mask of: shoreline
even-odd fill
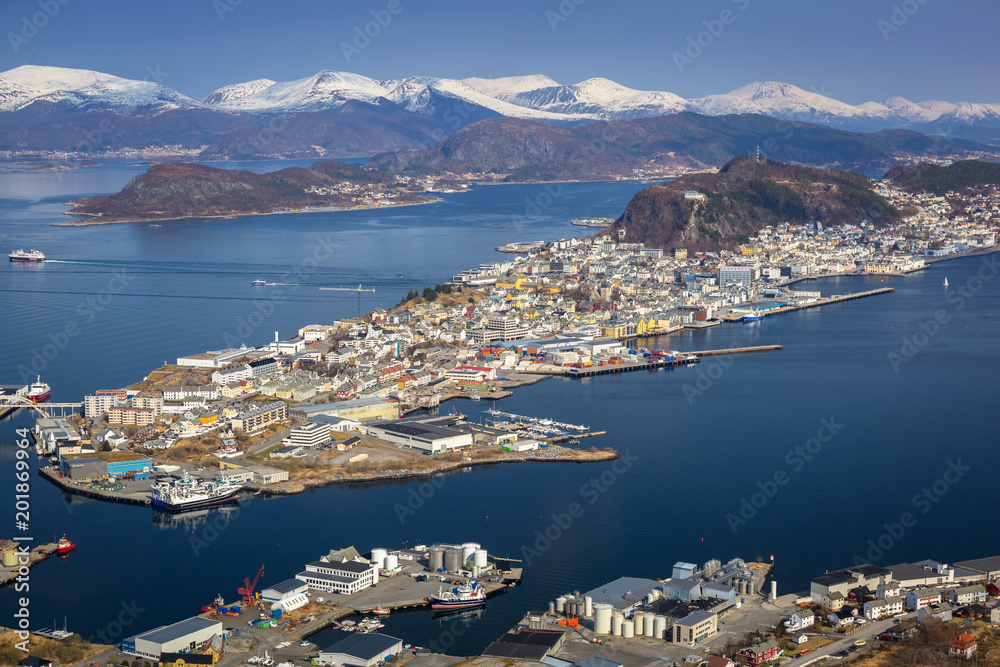
[[[434,204],[444,200],[439,197],[426,197],[427,201],[393,204],[374,207],[357,207],[353,208],[329,207],[316,207],[287,211],[250,212],[219,215],[192,215],[172,217],[154,218],[103,219],[99,215],[78,213],[71,211],[64,211],[62,215],[73,216],[90,216],[81,220],[50,223],[50,226],[67,227],[84,227],[117,224],[156,223],[171,221],[199,219],[210,220],[229,220],[243,217],[277,215],[292,215],[310,213],[331,213],[355,211],[367,211]],[[70,201],[66,206],[72,206]]]

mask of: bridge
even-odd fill
[[[0,396],[0,412],[5,413],[11,410],[16,410],[21,408],[32,409],[36,411],[40,416],[48,418],[55,417],[58,410],[58,416],[63,417],[67,416],[67,410],[71,414],[75,412],[79,412],[82,408],[82,403],[54,403],[50,402],[40,403],[35,403],[23,396],[11,395]]]

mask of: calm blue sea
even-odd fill
[[[227,598],[263,563],[265,584],[287,578],[328,549],[354,544],[359,550],[445,541],[477,541],[496,554],[528,559],[524,585],[490,601],[481,617],[464,624],[418,612],[389,616],[386,630],[412,644],[437,646],[457,654],[475,654],[529,611],[572,589],[587,590],[619,576],[666,577],[675,561],[775,558],[779,593],[806,589],[809,578],[863,558],[884,565],[932,557],[948,561],[1000,554],[1000,539],[990,530],[967,529],[992,515],[991,472],[998,465],[994,403],[1000,326],[1000,280],[991,259],[971,258],[940,263],[906,278],[840,278],[808,283],[830,294],[892,285],[892,294],[735,325],[644,341],[648,347],[690,350],[775,342],[785,347],[779,352],[713,359],[691,368],[577,380],[552,380],[524,388],[497,405],[505,410],[583,424],[609,432],[592,443],[625,452],[616,473],[609,464],[531,464],[489,467],[445,476],[430,488],[411,482],[319,489],[296,497],[254,500],[234,514],[211,514],[173,525],[156,522],[151,510],[70,499],[33,476],[31,529],[40,541],[66,532],[79,547],[66,561],[51,559],[31,571],[33,627],[63,623],[86,636],[104,630],[125,605],[143,609],[122,636],[181,619],[222,592]],[[318,286],[364,286],[361,310],[394,305],[407,291],[445,281],[459,271],[500,257],[492,248],[503,243],[581,235],[568,221],[580,216],[617,216],[641,185],[621,183],[480,187],[429,206],[345,213],[255,216],[226,221],[189,221],[76,228],[55,227],[69,198],[116,191],[145,167],[118,163],[64,172],[0,172],[0,248],[38,248],[53,260],[41,266],[1,265],[0,383],[38,372],[53,386],[53,400],[79,400],[85,392],[128,384],[166,360],[244,339],[249,346],[292,335],[299,326],[357,314],[355,294],[319,291]],[[0,423],[7,497],[0,497],[5,537],[14,532],[12,495],[15,428],[31,425],[24,415]],[[0,589],[0,614],[13,613],[16,595]],[[289,163],[249,163],[230,167],[269,170]],[[459,404],[474,420],[487,404]],[[568,523],[563,516],[577,502],[583,513]],[[254,278],[286,285],[253,289]],[[901,532],[894,526],[907,511],[913,518]]]

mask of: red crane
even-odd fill
[[[243,604],[245,606],[252,606],[255,602],[254,592],[261,576],[264,570],[264,565],[262,565],[256,574],[252,582],[247,578],[244,579],[244,586],[239,588],[237,592],[242,596]]]

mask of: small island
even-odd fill
[[[392,176],[334,160],[316,162],[308,168],[292,167],[260,174],[247,171],[223,169],[194,163],[169,163],[153,165],[145,173],[135,177],[119,192],[112,195],[87,197],[71,201],[65,214],[83,218],[58,224],[71,226],[158,221],[189,218],[229,218],[242,216],[322,210],[329,211],[375,208],[433,203],[440,199],[426,195],[425,185],[409,177]]]

